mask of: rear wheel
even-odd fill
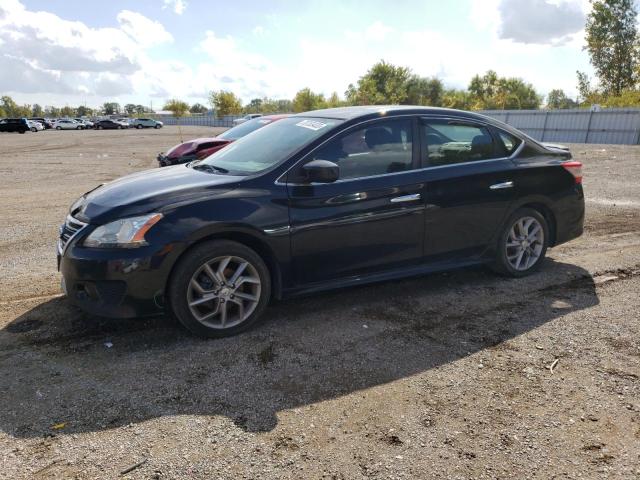
[[[542,214],[536,210],[529,208],[523,208],[516,211],[507,221],[503,231],[498,240],[497,255],[493,266],[496,271],[502,274],[515,277],[525,276],[537,270],[543,261],[548,247],[549,229],[546,220]]]
[[[220,240],[201,243],[185,255],[176,267],[169,282],[168,299],[172,312],[187,329],[200,336],[212,338],[230,336],[245,330],[257,322],[268,303],[271,292],[271,284],[269,272],[264,262],[258,254],[246,246],[236,242]]]
[[[62,130],[62,127],[58,126],[57,125],[56,130]]]
[[[136,126],[137,129],[141,129],[144,127],[140,124],[139,124],[137,125]]]

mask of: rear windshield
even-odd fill
[[[328,132],[343,121],[334,119],[294,117],[290,117],[272,123],[236,141],[205,159],[202,163],[227,170],[234,174],[251,174],[270,168],[315,139]]]
[[[265,126],[272,122],[270,119],[256,118],[240,124],[224,132],[217,137],[228,140],[236,140],[245,136],[248,134]]]

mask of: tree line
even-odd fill
[[[577,72],[578,99],[571,98],[561,89],[552,89],[545,98],[521,78],[500,76],[493,70],[473,77],[466,89],[447,88],[438,77],[420,77],[406,67],[393,65],[382,60],[375,64],[354,84],[349,84],[342,97],[336,91],[328,97],[309,88],[298,90],[293,99],[255,98],[245,104],[233,91],[223,90],[209,92],[209,104],[218,116],[254,113],[297,112],[326,108],[356,105],[404,104],[425,105],[470,110],[489,110],[538,109],[543,105],[549,109],[562,109],[591,106],[596,103],[606,107],[640,107],[640,39],[637,28],[637,9],[634,0],[591,0],[591,10],[587,17],[585,29],[585,49],[594,68],[596,78],[591,80],[585,72]],[[152,110],[142,105],[127,104],[122,107],[116,102],[105,102],[100,109],[92,109],[85,106],[74,107],[43,107],[39,105],[18,105],[7,95],[0,98],[0,117],[64,117],[124,114],[131,116],[149,114]],[[208,108],[198,102],[192,105],[178,99],[172,99],[162,107],[178,116],[207,113]]]

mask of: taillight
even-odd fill
[[[563,162],[562,165],[564,168],[574,176],[576,184],[582,184],[582,163],[578,161],[569,161],[567,162]]]

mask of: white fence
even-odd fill
[[[582,109],[570,110],[499,110],[479,112],[504,122],[526,133],[535,139],[546,142],[589,143],[614,144],[627,144],[636,145],[640,144],[640,109],[603,109],[599,111],[593,111]],[[242,116],[227,116],[219,118],[209,115],[200,115],[180,118],[179,125],[186,125],[221,127],[232,127],[234,120]],[[178,119],[170,116],[157,116],[167,125],[178,125]]]
[[[570,110],[547,110],[485,111],[479,112],[511,125],[538,140],[548,142],[587,143],[612,144],[625,144],[636,145],[640,144],[640,109],[603,109],[599,111],[593,111],[582,109]]]

